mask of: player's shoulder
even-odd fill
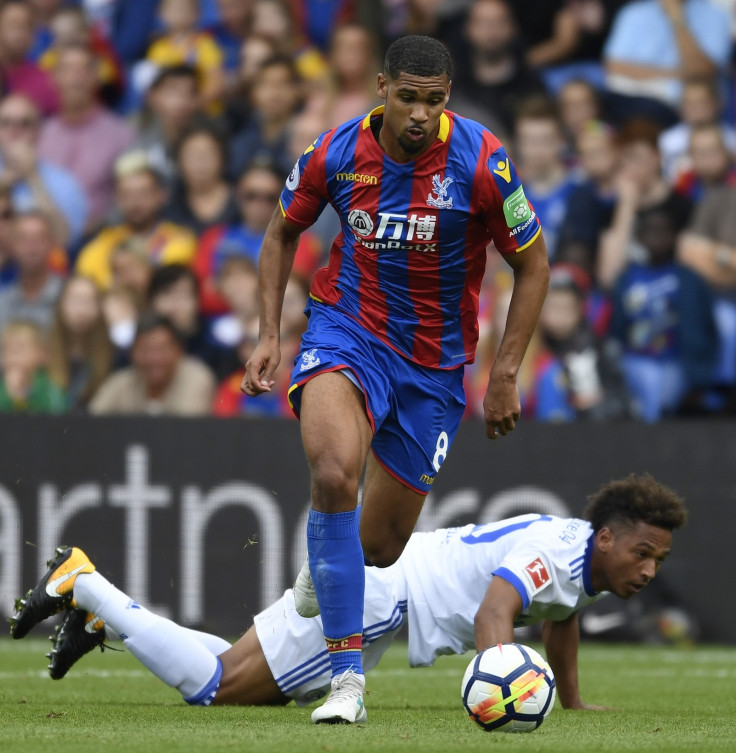
[[[494,133],[481,123],[470,118],[465,117],[446,109],[444,114],[448,117],[451,127],[451,138],[472,143],[480,142],[482,146],[482,154],[489,155],[499,150],[504,148],[502,142]]]

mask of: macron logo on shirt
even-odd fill
[[[544,563],[540,557],[538,557],[527,565],[524,569],[533,586],[535,592],[541,590],[550,580],[550,575]]]

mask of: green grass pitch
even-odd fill
[[[583,645],[579,656],[582,693],[588,702],[623,708],[607,712],[572,712],[556,707],[540,729],[530,734],[485,733],[466,717],[459,701],[459,682],[470,657],[442,657],[432,669],[408,669],[405,645],[396,644],[369,677],[368,724],[352,727],[313,726],[309,719],[309,710],[291,705],[284,708],[188,708],[176,693],[147,672],[129,653],[94,652],[82,660],[63,681],[53,682],[45,672],[47,641],[31,638],[17,643],[7,639],[0,640],[0,723],[3,750],[25,753],[94,753],[120,751],[167,753],[171,751],[279,751],[283,753],[370,752],[523,751],[527,753],[684,752],[736,751],[736,649],[719,647],[675,648]]]

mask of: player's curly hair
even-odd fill
[[[453,63],[449,51],[440,41],[432,37],[420,35],[409,35],[398,39],[390,45],[386,53],[384,63],[384,73],[391,79],[397,79],[401,72],[420,77],[432,77],[446,74],[448,79],[452,79],[453,71]]]
[[[687,514],[683,500],[673,490],[658,482],[649,474],[631,474],[623,479],[610,481],[602,486],[596,493],[588,497],[589,503],[584,512],[584,518],[590,522],[595,532],[606,526],[613,524],[632,526],[640,522],[671,531],[681,527],[686,523]]]

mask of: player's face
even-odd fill
[[[440,117],[449,98],[451,83],[446,75],[427,77],[421,77],[401,72],[396,79],[391,79],[382,74],[378,75],[377,93],[385,102],[385,108],[383,124],[380,136],[380,143],[389,156],[399,162],[403,162],[415,159],[428,149],[438,134]]]
[[[591,566],[591,574],[594,588],[598,591],[609,591],[623,598],[627,599],[639,592],[653,579],[670,550],[672,536],[671,532],[639,521],[634,527],[604,527],[596,535],[594,560]]]

